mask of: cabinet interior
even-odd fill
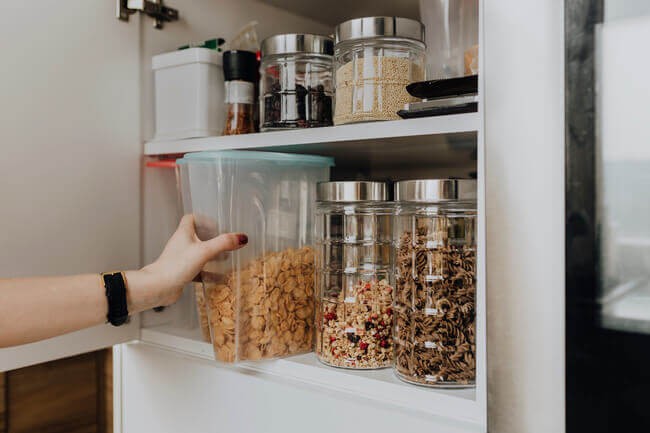
[[[196,150],[243,149],[334,156],[336,165],[331,171],[330,180],[367,180],[390,181],[429,178],[478,178],[479,197],[483,192],[481,113],[467,115],[467,126],[448,128],[446,122],[457,124],[459,118],[455,116],[388,122],[396,126],[384,137],[371,134],[373,123],[366,123],[358,137],[329,141],[333,130],[349,126],[321,128],[322,132],[307,131],[312,138],[305,139],[298,133],[266,141],[256,137],[198,139],[164,143],[149,142],[145,144],[145,161]],[[270,362],[246,363],[233,368],[247,372],[262,373],[320,388],[324,382],[328,388],[337,390],[428,415],[447,417],[466,424],[471,431],[482,431],[486,423],[485,358],[485,342],[482,336],[477,348],[478,369],[476,389],[428,389],[399,382],[390,369],[374,371],[347,371],[323,366],[316,359],[313,353]],[[350,5],[323,9],[317,1],[265,0],[251,3],[257,6],[247,13],[233,0],[222,2],[200,2],[215,14],[197,14],[198,8],[186,0],[179,0],[172,5],[188,12],[185,19],[193,25],[188,28],[174,29],[174,23],[167,26],[163,37],[155,30],[144,27],[143,64],[150,65],[152,55],[171,50],[189,40],[199,40],[214,37],[215,22],[234,29],[253,19],[261,20],[258,29],[260,39],[273,34],[292,32],[332,33],[335,24],[343,20],[361,16],[396,15],[419,19],[418,0],[387,1],[360,1]],[[141,315],[140,342],[216,365],[211,344],[203,342],[196,315],[192,289],[188,286],[179,302],[161,312],[147,312]],[[168,168],[148,168],[143,168],[143,215],[142,262],[148,263],[155,259],[174,230],[182,213],[177,188],[175,170]],[[143,138],[153,137],[153,75],[145,65],[143,76]],[[479,236],[479,269],[477,325],[484,336],[485,320],[484,237]],[[479,218],[483,219],[483,200],[479,198]],[[270,15],[262,20],[261,12]],[[263,10],[254,10],[259,5]]]

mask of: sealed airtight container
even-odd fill
[[[221,135],[224,127],[225,113],[223,106],[224,98],[224,79],[221,53],[207,48],[192,48],[153,56],[152,67],[154,71],[155,91],[155,140],[166,140]]]
[[[474,385],[476,374],[476,334],[475,330],[476,296],[476,180],[432,179],[396,182],[395,190],[396,212],[394,222],[395,262],[395,299],[394,306],[395,370],[398,377],[404,381],[434,387],[466,387]]]
[[[316,250],[316,290],[317,294],[315,351],[320,361],[331,366],[355,369],[373,369],[391,366],[393,359],[392,331],[393,315],[392,309],[393,293],[391,268],[392,250],[392,207],[387,201],[387,185],[381,182],[350,181],[346,182],[326,182],[319,184],[317,193],[316,228],[315,238]]]
[[[198,237],[205,240],[225,232],[244,232],[250,237],[246,248],[226,254],[207,264],[201,273],[212,341],[217,361],[233,362],[281,357],[312,350],[314,303],[314,251],[312,245],[312,212],[317,183],[328,179],[333,160],[325,157],[246,151],[223,151],[188,154],[180,162],[181,170],[188,170],[192,208]]]
[[[396,112],[403,109],[405,104],[417,100],[406,91],[407,84],[424,80],[424,60],[425,54],[424,27],[420,22],[405,18],[395,17],[369,17],[353,19],[342,23],[336,27],[335,64],[335,108],[333,121],[335,125],[356,122],[400,119]]]

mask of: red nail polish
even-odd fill
[[[239,245],[246,245],[248,242],[248,236],[245,234],[240,234],[239,233],[238,238]]]

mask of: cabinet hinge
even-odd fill
[[[116,0],[116,17],[123,21],[128,21],[130,16],[136,12],[142,12],[154,19],[154,28],[158,29],[162,29],[164,22],[171,22],[179,19],[179,14],[178,10],[163,5],[163,0]]]

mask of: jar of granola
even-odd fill
[[[316,256],[316,292],[317,296],[316,321],[316,345],[315,350],[320,361],[331,366],[355,369],[375,369],[391,366],[393,357],[392,330],[393,317],[392,304],[393,298],[392,275],[392,207],[387,201],[387,189],[385,183],[373,182],[326,182],[318,184],[315,232]]]
[[[395,295],[394,312],[395,370],[398,377],[404,381],[434,387],[468,387],[474,385],[476,373],[475,311],[476,287],[476,180],[419,180],[398,182],[395,186],[396,203],[394,224],[395,254]]]

